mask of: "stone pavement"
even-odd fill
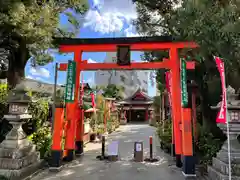
[[[119,148],[120,160],[116,162],[106,162],[97,160],[95,156],[100,155],[101,149],[101,144],[94,144],[90,143],[86,145],[85,152],[84,156],[71,162],[64,166],[63,170],[61,172],[55,173],[45,170],[40,173],[36,176],[31,179],[34,180],[128,180],[126,179],[136,180],[185,180],[180,170],[171,166],[170,166],[167,155],[160,151],[159,144],[155,137],[155,128],[150,126],[146,124],[130,124],[128,125],[122,126],[115,132],[107,136],[107,141],[118,140],[119,142]],[[134,141],[143,141],[144,145],[144,158],[149,157],[149,136],[153,136],[155,140],[153,146],[154,158],[156,157],[160,160],[155,163],[145,163],[147,162],[139,163],[132,161],[133,155]]]

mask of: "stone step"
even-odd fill
[[[39,161],[40,159],[40,153],[38,152],[34,152],[22,158],[18,159],[4,158],[0,158],[0,169],[6,169],[13,170],[17,170],[27,166],[31,164]]]
[[[211,166],[208,166],[208,176],[210,180],[229,180],[229,176],[227,175],[225,175],[220,172],[219,172]],[[233,177],[232,175],[231,180],[240,180],[240,177],[234,176]]]
[[[229,173],[229,167],[228,163],[226,163],[217,158],[212,158],[213,162],[212,160],[212,165],[215,169],[224,174],[228,175]],[[232,167],[232,175],[240,176],[240,166],[235,164],[232,164],[231,169]]]
[[[38,172],[39,171],[41,171],[44,164],[44,161],[42,160],[41,160],[34,162],[34,163],[27,166],[21,169],[15,170],[4,169],[0,169],[0,174],[3,175],[8,178],[12,180],[17,180],[26,179],[24,180],[28,179],[28,180],[32,178],[32,176]]]
[[[22,148],[23,149],[10,149],[0,148],[0,158],[6,158],[19,159],[32,153],[36,151],[36,145],[30,145],[30,146]]]

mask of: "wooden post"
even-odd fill
[[[173,91],[172,92],[172,104],[173,124],[174,130],[175,144],[176,162],[176,166],[179,167],[183,166],[182,165],[181,159],[182,149],[182,134],[180,129],[180,125],[182,121],[181,118],[181,94],[180,71],[180,61],[178,55],[178,49],[176,48],[171,48],[170,51],[170,55],[171,67],[172,75],[171,82]]]
[[[187,177],[194,177],[196,176],[195,171],[195,159],[193,153],[193,144],[192,127],[192,123],[191,108],[182,108],[182,117],[183,121],[182,128],[182,132],[183,142],[182,140],[183,146],[183,169],[182,171],[184,176]]]
[[[55,113],[54,118],[55,116],[54,125],[52,142],[51,151],[52,160],[50,163],[50,167],[54,169],[59,168],[62,166],[61,159],[62,161],[62,152],[63,154],[62,147],[62,142],[63,130],[64,112],[64,108],[60,107],[56,107],[55,109]]]
[[[76,127],[75,110],[75,103],[66,103],[66,120],[67,126],[65,140],[65,148],[63,149],[67,150],[67,156],[64,158],[68,161],[72,161],[75,157],[75,133]]]
[[[83,82],[81,86],[81,91],[80,88],[81,70],[82,58],[82,52],[75,52],[74,55],[74,60],[75,60],[77,64],[76,71],[76,79],[75,96],[74,105],[75,103],[75,108],[76,128],[75,132],[76,136],[76,143],[75,141],[76,147],[76,155],[82,155],[84,151],[83,148],[84,144],[83,140],[84,132],[84,119],[83,100],[83,95],[84,91]]]

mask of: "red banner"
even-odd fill
[[[222,101],[220,110],[217,116],[216,121],[218,123],[224,123],[224,125],[227,121],[227,117],[226,104],[227,103],[226,100],[226,90],[225,81],[225,77],[224,62],[222,62],[222,60],[218,57],[214,57],[216,62],[217,67],[220,74],[222,89]]]
[[[95,98],[94,93],[90,93],[92,101],[92,106],[94,109],[96,105],[95,102]]]
[[[171,108],[172,104],[171,100],[172,102],[171,97],[171,71],[167,71],[166,73],[165,71],[165,75],[166,87],[168,93],[168,97],[170,106]]]

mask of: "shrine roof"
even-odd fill
[[[153,98],[152,98],[146,94],[146,93],[141,90],[141,88],[138,88],[134,94],[132,96],[128,97],[125,99],[121,101],[117,102],[117,103],[122,105],[125,104],[152,104],[153,102]]]
[[[125,37],[107,38],[60,38],[54,37],[54,44],[61,45],[78,45],[101,44],[129,44],[146,43],[150,43],[169,42],[176,42],[175,38],[174,38],[171,36],[152,36],[150,37]]]

